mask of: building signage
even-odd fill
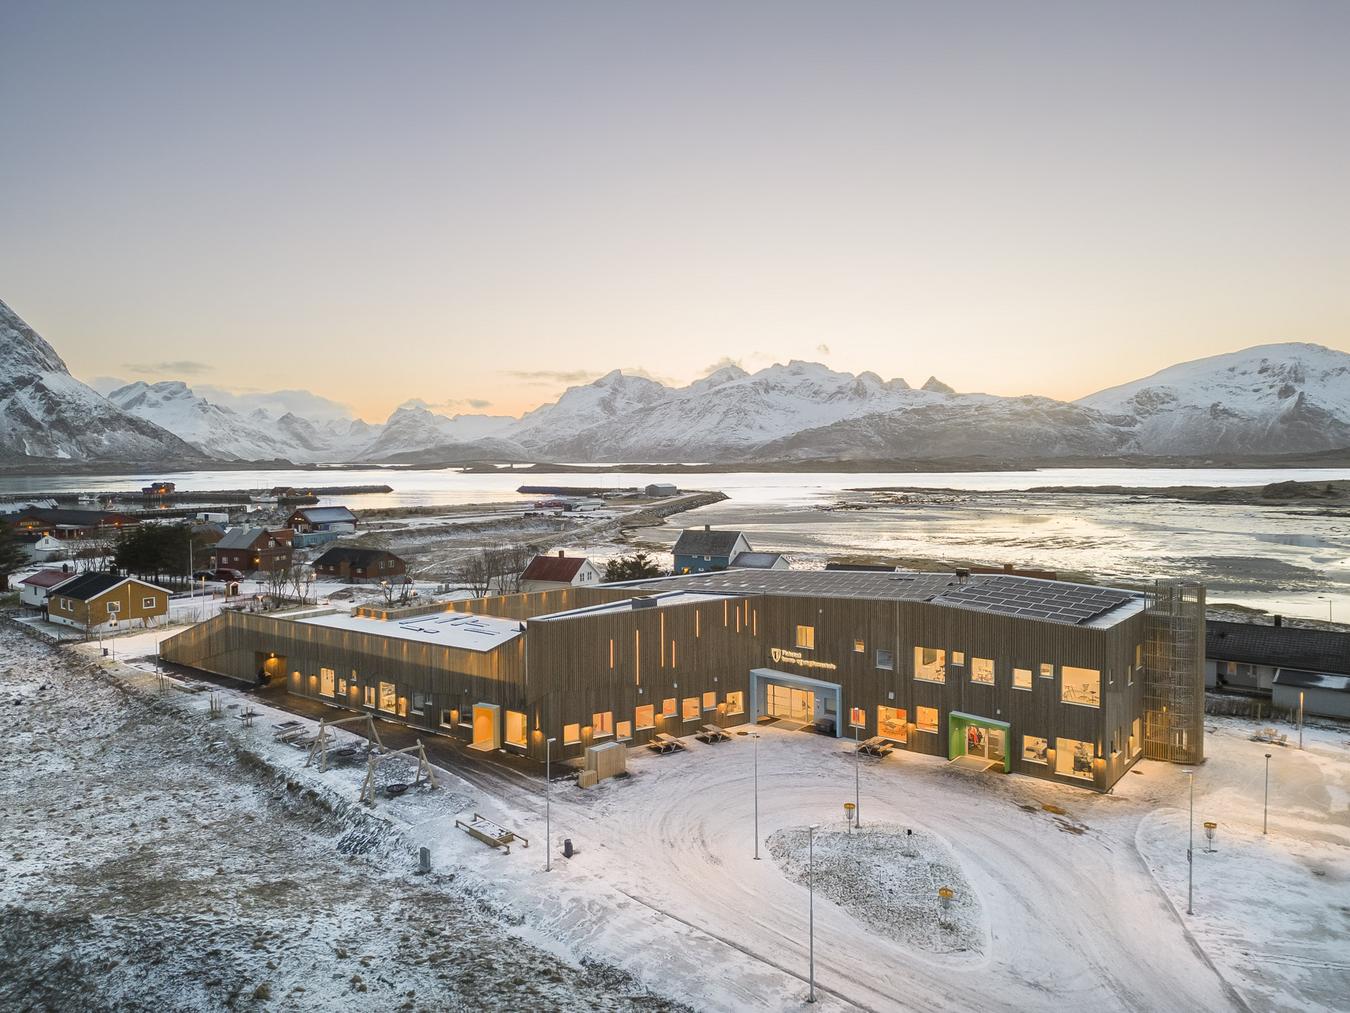
[[[776,664],[786,663],[806,668],[814,668],[834,671],[837,667],[835,663],[806,658],[799,652],[791,650],[775,647],[770,650],[772,661]]]

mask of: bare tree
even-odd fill
[[[474,597],[481,597],[487,594],[492,578],[489,563],[482,551],[466,557],[461,563],[456,576],[460,583],[464,584]]]

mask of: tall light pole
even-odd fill
[[[1187,915],[1193,914],[1193,844],[1194,800],[1194,771],[1189,769],[1184,772],[1188,775],[1190,786],[1190,809],[1188,847],[1186,852],[1188,867],[1188,900]]]
[[[758,742],[760,738],[760,733],[752,731],[754,766],[754,829],[755,847],[754,860],[760,860],[759,849],[758,818]]]
[[[860,771],[859,726],[855,723],[855,797],[854,824],[856,828],[861,828],[860,789]]]
[[[545,845],[546,861],[545,871],[551,871],[551,748],[557,738],[547,738],[546,743],[546,841]]]
[[[814,868],[814,834],[818,828],[818,824],[813,824],[809,826],[808,849],[808,879],[809,901],[809,992],[807,1000],[810,1004],[816,1001],[815,989],[814,964],[814,897],[813,890]]]
[[[1326,600],[1328,605],[1328,630],[1333,626],[1333,598],[1330,596],[1318,595],[1318,600]]]
[[[1268,806],[1269,784],[1269,764],[1272,754],[1266,752],[1265,757],[1266,762],[1265,767],[1265,787],[1263,807],[1263,835],[1268,833]]]
[[[1305,691],[1300,689],[1299,700],[1298,722],[1299,730],[1299,749],[1303,750],[1303,735],[1304,713],[1304,701]]]

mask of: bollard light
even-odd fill
[[[954,891],[948,887],[944,886],[939,888],[937,892],[940,905],[944,913],[949,912],[954,895]]]
[[[1206,850],[1211,853],[1214,851],[1213,844],[1217,827],[1217,823],[1212,821],[1206,821],[1203,825],[1207,842]]]

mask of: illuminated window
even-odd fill
[[[690,721],[697,720],[701,717],[700,702],[699,696],[683,698],[682,709],[682,716],[684,721]]]
[[[894,655],[890,650],[878,649],[875,654],[875,667],[879,669],[888,670],[894,670]]]
[[[1081,706],[1100,707],[1100,672],[1092,669],[1080,668],[1065,665],[1061,667],[1061,701]]]
[[[1013,667],[1013,687],[1017,689],[1031,690],[1033,682],[1033,677],[1031,669]]]
[[[704,710],[715,710],[717,706],[716,692],[706,692],[702,694],[702,706]]]
[[[609,666],[611,670],[615,668],[615,645],[614,640],[612,637],[609,641]]]
[[[923,647],[914,647],[914,676],[916,680],[945,683],[946,655],[945,650]]]
[[[624,720],[617,723],[617,729],[616,738],[620,741],[626,741],[632,739],[633,722]]]
[[[663,700],[661,713],[663,717],[672,717],[676,716],[677,710],[677,702],[675,698],[667,698]]]
[[[378,685],[379,689],[379,709],[390,712],[395,712],[397,707],[396,692],[396,687],[393,683],[381,681]]]
[[[339,678],[337,681],[337,694],[345,696],[347,692],[347,681],[343,678]]]
[[[866,721],[866,716],[864,708],[856,707],[850,708],[850,727],[865,727]]]
[[[1048,740],[1042,737],[1023,736],[1023,761],[1040,764],[1048,764]]]
[[[579,744],[580,740],[580,723],[564,724],[563,733],[563,741],[565,745]]]
[[[744,713],[743,691],[734,691],[726,694],[727,714],[740,714]]]
[[[505,727],[504,738],[508,744],[523,747],[527,745],[527,732],[526,715],[522,712],[507,710],[505,714]]]
[[[1134,682],[1134,673],[1135,669],[1133,665],[1127,665],[1126,668],[1127,682],[1127,686],[1132,686]]]
[[[1049,663],[1041,663],[1039,667],[1039,673],[1041,678],[1054,678],[1054,665]]]
[[[877,711],[877,734],[893,741],[906,744],[908,731],[907,710],[884,706],[878,706]]]
[[[637,730],[654,728],[654,705],[641,705],[635,708],[635,723]]]
[[[920,706],[916,708],[916,728],[920,731],[935,733],[938,731],[938,712],[936,708]]]
[[[992,659],[977,658],[971,658],[970,675],[972,682],[991,685],[995,683],[995,670]]]
[[[796,648],[803,649],[809,650],[814,649],[814,626],[796,625]]]
[[[320,694],[327,696],[333,696],[335,689],[335,671],[330,668],[320,668]]]
[[[375,707],[375,687],[370,685],[364,686],[364,706],[371,708]]]
[[[1143,644],[1137,644],[1134,649],[1134,664],[1136,668],[1142,667],[1143,661]]]
[[[1141,722],[1140,718],[1135,718],[1132,723],[1129,739],[1129,749],[1131,755],[1137,755],[1142,749]]]
[[[156,599],[153,597],[144,597],[142,604],[143,609],[153,609],[156,605]]]
[[[611,711],[593,713],[592,725],[594,732],[594,737],[598,738],[611,736],[613,733],[613,715]]]
[[[442,710],[441,715],[440,724],[444,727],[448,727],[453,728],[457,723],[459,713],[455,710]]]
[[[964,666],[965,662],[965,656],[964,652],[958,651],[951,652],[950,661],[951,665],[957,667]]]
[[[865,652],[865,646],[864,641],[856,638],[853,642],[853,652],[861,654]]]
[[[1055,763],[1055,771],[1059,774],[1089,780],[1093,778],[1093,748],[1090,742],[1065,738],[1056,738],[1055,743],[1056,754]]]

